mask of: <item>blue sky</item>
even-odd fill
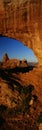
[[[32,62],[37,61],[36,57],[34,55],[33,51],[29,49],[20,42],[16,40],[10,38],[4,37],[0,37],[0,61],[3,57],[4,53],[7,53],[10,59],[11,58],[23,59],[27,59],[27,61]]]

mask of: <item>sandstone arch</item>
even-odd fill
[[[32,49],[38,58],[41,65],[42,63],[42,0],[37,0],[39,1],[35,0],[17,0],[19,1],[15,0],[0,0],[0,35],[2,35],[14,38],[19,40],[23,42],[22,43]]]

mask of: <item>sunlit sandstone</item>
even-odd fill
[[[0,0],[0,35],[7,36],[13,38],[14,38],[20,41],[25,45],[33,50],[35,54],[38,58],[39,59],[39,63],[42,64],[42,0],[37,0],[39,1],[35,0],[34,1],[32,0],[20,0],[22,1],[18,0],[19,1],[15,0]]]

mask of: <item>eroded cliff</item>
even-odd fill
[[[21,41],[22,43],[32,49],[38,58],[40,63],[41,65],[42,63],[42,0],[37,0],[39,1],[35,0],[20,0],[22,1],[18,0],[19,1],[15,0],[0,0],[0,34],[6,36],[14,38]]]

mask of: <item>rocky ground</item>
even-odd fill
[[[9,60],[5,59],[6,61],[7,62],[0,63],[0,130],[9,130],[7,129],[14,130],[12,129],[19,130],[41,130],[42,128],[42,66],[37,65],[36,67],[34,66],[28,66],[26,62],[26,61],[19,61],[15,62],[19,64],[16,65],[15,63],[15,66],[13,61],[8,59]]]

